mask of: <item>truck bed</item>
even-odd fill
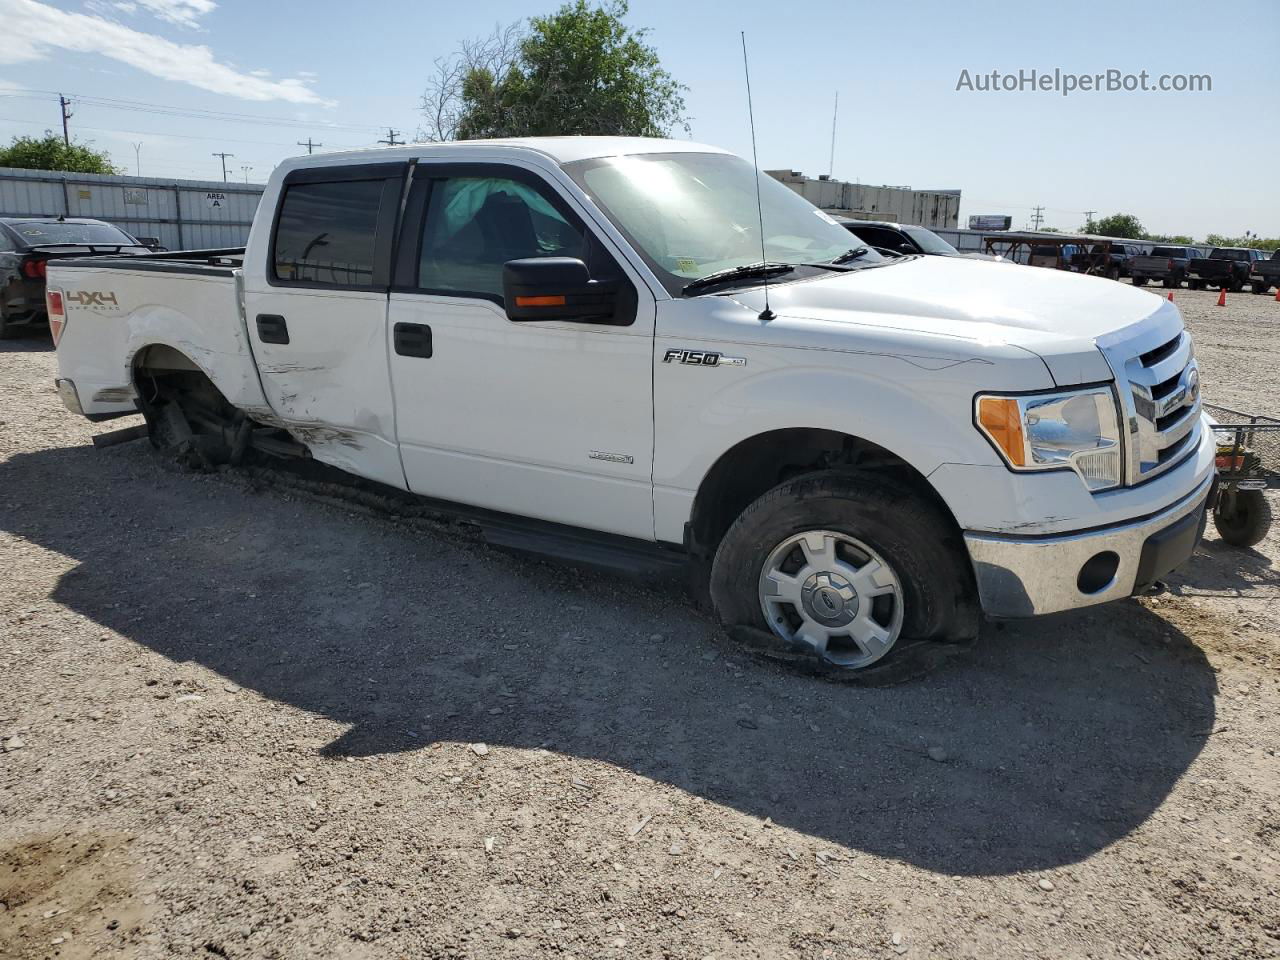
[[[269,412],[258,377],[243,318],[240,271],[242,248],[56,261],[48,270],[48,289],[62,291],[66,317],[57,348],[61,379],[72,380],[84,414],[98,416],[130,411],[137,405],[132,369],[139,352],[155,347],[171,347],[201,369],[234,405],[249,411]]]

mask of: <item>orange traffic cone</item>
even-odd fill
[[[1174,300],[1174,295],[1173,291],[1170,291],[1167,296],[1167,300],[1171,302],[1175,301]]]
[[[1226,292],[1225,288],[1220,288],[1220,295],[1217,301],[1217,306],[1226,306]]]

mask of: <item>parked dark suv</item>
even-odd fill
[[[52,258],[149,253],[149,248],[116,226],[99,220],[63,218],[0,218],[0,339],[10,336],[18,327],[46,323],[45,302],[45,263]]]

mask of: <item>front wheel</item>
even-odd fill
[[[1251,547],[1259,543],[1267,536],[1272,518],[1270,505],[1262,490],[1236,490],[1223,492],[1214,508],[1214,525],[1222,539],[1233,546]]]
[[[1107,278],[1114,281],[1118,281],[1120,279],[1121,273],[1119,266],[1112,266],[1107,269],[1105,274]]]
[[[1135,275],[1132,279],[1132,285],[1137,287],[1144,286],[1147,282],[1147,277],[1140,277]]]
[[[954,525],[942,510],[916,492],[870,474],[828,471],[801,476],[776,487],[748,506],[725,535],[712,562],[710,594],[717,617],[727,628],[744,627],[771,632],[788,651],[806,654],[841,672],[867,668],[887,655],[900,640],[971,637],[976,633],[977,615],[971,571],[963,560],[963,546]]]

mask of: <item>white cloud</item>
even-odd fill
[[[176,43],[156,35],[138,31],[102,17],[65,11],[34,0],[0,0],[0,20],[5,26],[5,41],[0,46],[0,63],[20,63],[46,59],[55,49],[100,55],[122,62],[164,80],[186,83],[204,90],[252,101],[280,100],[295,103],[333,105],[316,94],[302,78],[272,79],[242,71],[216,60],[208,46]],[[138,6],[184,8],[189,14],[197,7],[214,8],[209,0],[137,0]]]
[[[123,12],[132,13],[140,9],[149,12],[162,20],[184,27],[196,27],[200,18],[212,12],[218,5],[212,0],[119,0],[112,5]]]

